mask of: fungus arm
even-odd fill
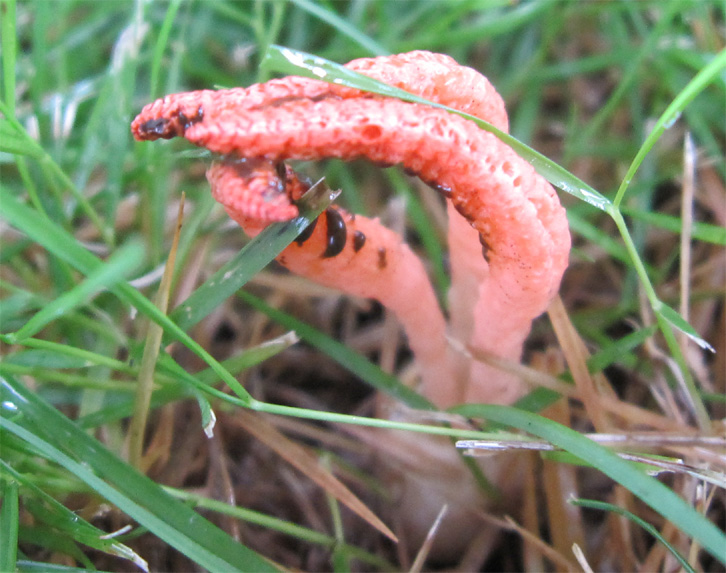
[[[359,215],[353,215],[336,207],[330,207],[294,242],[277,257],[277,261],[293,272],[323,285],[360,297],[376,299],[396,315],[408,336],[410,346],[417,360],[422,377],[434,384],[450,376],[450,356],[446,340],[446,324],[427,273],[420,260],[398,235],[375,220]],[[252,237],[259,232],[270,222],[258,216],[249,216],[249,202],[239,201],[252,189],[259,189],[267,185],[286,188],[286,194],[296,199],[308,188],[291,169],[287,169],[284,182],[280,184],[278,170],[272,161],[254,161],[252,171],[241,172],[239,161],[215,162],[207,173],[214,198],[223,205],[230,216]]]
[[[314,80],[291,77],[248,88],[174,95],[147,106],[131,126],[137,139],[183,136],[195,144],[232,158],[263,159],[273,165],[288,159],[365,158],[380,164],[400,164],[443,193],[459,215],[452,219],[450,235],[455,256],[452,310],[454,326],[476,346],[505,357],[518,358],[533,318],[542,313],[556,292],[567,262],[570,242],[566,218],[553,189],[507,146],[466,119],[427,106],[378,97]],[[352,68],[427,98],[479,115],[502,128],[507,128],[501,100],[483,77],[445,57],[417,51],[411,54],[351,62]],[[466,392],[456,396],[449,391],[453,377],[441,386],[441,373],[450,372],[447,359],[439,371],[429,375],[424,367],[424,394],[442,408],[466,400],[510,402],[523,392],[516,382],[475,367],[471,380],[463,380]],[[345,291],[352,292],[351,283],[373,281],[379,291],[385,286],[379,268],[335,260],[308,249],[284,260],[291,266],[297,259],[304,274],[308,268],[314,277],[339,276],[344,270],[350,280],[341,279]],[[416,327],[415,315],[424,304],[411,305],[412,296],[391,295],[391,307],[404,323],[418,361],[427,363],[424,337],[436,337],[437,357],[448,354],[443,346],[443,319],[435,321],[435,330]],[[252,214],[274,201],[294,200],[286,186],[273,185],[268,193],[253,192]],[[244,218],[250,218],[233,193],[224,200]],[[390,286],[399,293],[411,293],[403,279]],[[385,236],[379,226],[363,233]],[[486,262],[478,246],[470,245],[477,234]],[[473,321],[463,318],[473,305]],[[363,281],[360,273],[374,273]],[[364,294],[383,300],[378,294]]]

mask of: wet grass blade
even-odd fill
[[[147,563],[137,553],[93,525],[63,505],[36,485],[31,478],[15,470],[11,465],[0,459],[0,473],[5,473],[10,479],[14,479],[30,494],[24,496],[24,507],[31,513],[38,524],[43,523],[57,531],[66,534],[68,538],[99,551],[131,561],[144,571],[148,571]],[[0,564],[0,571],[10,571],[14,569],[3,568]]]
[[[3,432],[9,432],[39,451],[43,456],[59,464],[143,526],[204,568],[214,571],[277,571],[275,567],[261,556],[235,541],[225,533],[184,504],[174,499],[157,484],[121,460],[50,405],[9,376],[0,382],[0,400],[3,409],[0,424]]]
[[[612,203],[592,187],[540,153],[481,119],[467,113],[430,101],[348,69],[341,65],[311,54],[273,44],[268,50],[262,62],[262,68],[282,73],[303,76],[403,100],[439,108],[475,122],[482,129],[491,133],[508,145],[533,166],[537,172],[555,186],[604,211],[609,211],[612,207]]]
[[[170,318],[181,328],[186,330],[201,320],[226,299],[237,291],[257,273],[265,267],[307,227],[339,194],[330,191],[323,183],[319,184],[311,188],[299,204],[301,214],[289,222],[270,225],[185,300],[170,313]]]
[[[10,476],[4,476],[0,481],[0,488],[2,503],[0,510],[0,530],[4,533],[0,537],[0,571],[16,571],[19,513],[18,482]]]
[[[510,407],[493,405],[464,405],[453,409],[457,413],[469,417],[479,418],[517,428],[539,437],[556,446],[572,454],[611,478],[626,488],[661,515],[697,541],[714,557],[722,563],[726,564],[726,536],[720,529],[687,503],[673,491],[654,478],[644,474],[631,463],[621,459],[613,452],[573,430],[555,422],[534,414]]]

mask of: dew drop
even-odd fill
[[[664,129],[669,129],[679,120],[681,116],[681,112],[678,112],[675,114],[669,119],[664,123]]]
[[[10,401],[3,401],[2,404],[2,409],[7,410],[13,412],[17,412],[18,410],[18,406],[14,403]]]

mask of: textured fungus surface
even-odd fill
[[[400,164],[449,198],[452,289],[450,296],[451,334],[463,342],[517,360],[533,319],[543,312],[556,292],[567,262],[570,242],[566,218],[553,188],[506,145],[468,120],[431,107],[373,95],[315,80],[290,77],[244,88],[216,91],[207,90],[168,96],[145,107],[131,126],[137,140],[181,136],[226,158],[210,168],[209,177],[216,198],[251,235],[270,222],[289,219],[297,213],[294,203],[304,186],[289,168],[277,168],[286,159],[354,158],[363,157],[380,164]],[[446,326],[422,266],[400,238],[373,220],[332,210],[320,219],[308,240],[290,246],[279,258],[291,270],[356,295],[376,298],[393,310],[402,322],[421,367],[425,394],[441,407],[464,400],[510,403],[523,393],[519,382],[481,365],[470,365],[447,349]],[[501,100],[485,77],[445,56],[423,52],[354,61],[348,67],[415,94],[481,117],[506,131],[507,117]],[[459,382],[460,392],[442,389],[441,379]]]

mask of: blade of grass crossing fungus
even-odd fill
[[[214,571],[277,571],[275,567],[261,556],[240,544],[184,504],[171,497],[157,484],[117,458],[99,442],[88,435],[67,418],[11,377],[0,380],[1,427],[3,432],[9,432],[38,450],[44,456],[62,466],[122,511],[204,568]]]
[[[517,428],[539,437],[579,458],[591,466],[597,469],[630,491],[657,512],[695,540],[716,559],[726,565],[726,535],[716,526],[674,492],[654,478],[644,474],[630,463],[621,459],[614,453],[567,427],[537,415],[510,407],[493,405],[465,405],[452,409],[457,413],[468,417],[479,418]]]
[[[177,306],[169,315],[181,329],[188,329],[206,316],[224,300],[236,292],[258,272],[266,266],[288,245],[338,196],[339,192],[332,192],[320,181],[309,190],[299,204],[300,215],[289,222],[271,225],[248,244],[184,301]]]
[[[637,250],[632,245],[632,240],[619,210],[619,205],[632,177],[645,156],[668,125],[677,119],[683,108],[701,91],[712,82],[726,65],[726,49],[721,52],[702,70],[693,79],[666,109],[636,156],[619,190],[614,203],[602,195],[590,186],[538,152],[476,117],[418,97],[348,69],[341,65],[307,53],[279,46],[270,46],[261,66],[280,72],[299,75],[403,100],[441,108],[477,123],[479,127],[492,133],[532,164],[536,171],[554,185],[587,203],[610,214],[626,244],[626,249],[644,285],[652,306],[657,310],[657,299]],[[707,344],[691,330],[685,330],[699,345],[708,348]],[[678,329],[683,329],[680,321],[674,321],[669,314],[663,319]]]
[[[555,186],[589,204],[608,213],[613,219],[620,233],[631,261],[642,283],[651,306],[655,312],[669,348],[680,366],[694,411],[701,427],[705,427],[708,417],[702,403],[698,397],[693,380],[675,340],[671,328],[681,330],[703,348],[712,348],[674,311],[670,312],[659,300],[620,211],[619,204],[628,185],[643,158],[668,124],[676,119],[681,110],[726,67],[726,49],[719,53],[715,59],[698,74],[674,100],[661,117],[634,160],[613,203],[590,186],[541,154],[478,118],[429,101],[347,69],[341,65],[307,53],[279,46],[270,46],[261,66],[280,72],[299,75],[403,100],[441,108],[476,122],[479,127],[492,133],[532,164],[536,171]]]
[[[341,65],[311,54],[279,46],[273,45],[268,50],[261,64],[264,68],[283,73],[308,77],[414,103],[418,103],[442,109],[475,122],[480,128],[492,133],[532,164],[536,171],[557,187],[602,210],[608,211],[612,205],[610,201],[590,186],[538,152],[477,117],[425,99],[373,79],[348,69]]]

